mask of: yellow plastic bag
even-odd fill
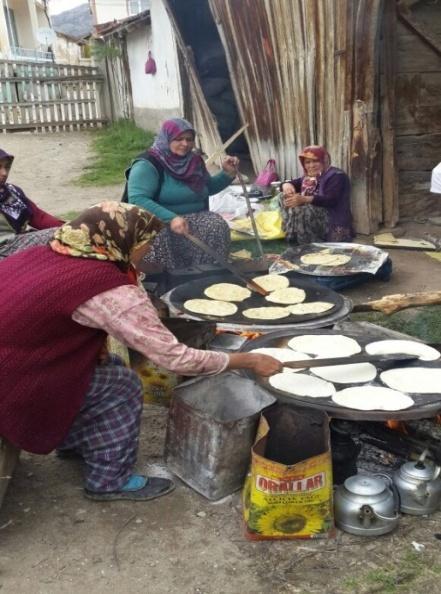
[[[251,540],[278,539],[302,539],[330,537],[334,535],[332,488],[332,464],[329,437],[329,422],[326,414],[312,409],[296,408],[285,405],[280,405],[262,414],[255,443],[252,449],[251,469],[246,481],[243,493],[243,512],[246,528],[246,536]]]
[[[272,211],[258,211],[255,215],[256,224],[259,236],[262,240],[270,240],[281,239],[285,237],[285,234],[282,229],[282,216],[280,210],[274,210]],[[233,220],[230,225],[232,230],[231,234],[231,238],[233,241],[247,239],[254,235],[250,218],[246,218]]]

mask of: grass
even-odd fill
[[[78,185],[89,186],[103,186],[122,183],[124,179],[124,172],[134,157],[151,145],[154,137],[153,133],[140,129],[131,120],[120,120],[115,123],[94,133],[94,137],[92,145],[95,154],[90,163],[77,181]]]
[[[245,249],[252,253],[252,257],[256,258],[260,256],[255,239],[247,239],[245,240],[233,241],[231,245],[231,252],[236,252]],[[264,253],[275,253],[279,254],[286,250],[288,246],[285,240],[272,240],[270,241],[262,241],[262,245]]]
[[[414,551],[408,551],[401,557],[383,567],[379,567],[355,576],[348,577],[342,584],[346,591],[352,593],[368,594],[379,593],[383,594],[394,593],[403,593],[414,594],[420,591],[417,586],[425,584],[424,591],[428,591],[436,583],[438,583],[441,567],[438,563],[434,562],[434,558],[426,553],[417,553]]]

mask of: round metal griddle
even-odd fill
[[[264,297],[254,293],[247,299],[239,303],[235,301],[238,311],[234,315],[222,317],[199,314],[186,310],[184,304],[186,300],[205,298],[204,290],[214,284],[226,282],[242,286],[246,285],[230,275],[211,276],[207,278],[189,282],[176,287],[169,293],[168,300],[173,307],[193,318],[231,324],[239,324],[245,326],[258,326],[265,325],[278,327],[315,320],[327,319],[331,316],[344,308],[345,304],[344,298],[334,291],[307,280],[299,279],[290,279],[290,285],[304,290],[306,294],[304,302],[323,301],[333,303],[333,307],[325,312],[318,314],[291,315],[277,320],[267,320],[247,318],[241,314],[244,309],[268,306],[284,306],[267,301]]]
[[[345,419],[365,421],[384,421],[390,419],[402,420],[434,417],[441,409],[441,394],[409,394],[415,404],[407,409],[396,411],[362,411],[341,406],[333,402],[331,397],[321,398],[311,398],[293,395],[275,388],[270,385],[268,378],[255,375],[249,371],[242,372],[249,377],[256,379],[257,383],[278,397],[280,401],[323,410],[328,413],[331,417]],[[267,334],[259,338],[246,342],[240,350],[244,352],[263,347],[287,348],[288,341],[295,336],[307,334],[312,335],[316,334],[344,335],[356,340],[362,348],[362,353],[367,344],[374,341],[385,339],[384,329],[382,327],[379,332],[357,332],[330,330],[323,329],[303,331],[281,330]],[[383,370],[392,368],[390,364],[379,364],[377,366],[377,376],[373,382],[353,384],[340,384],[333,382],[337,391],[351,387],[359,387],[367,385],[386,387],[381,381],[379,375]],[[441,368],[441,359],[434,361],[416,361],[406,365],[406,367],[429,367]],[[419,342],[414,337],[408,336],[405,338]],[[299,373],[311,373],[308,369]]]

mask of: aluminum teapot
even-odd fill
[[[344,484],[336,488],[334,499],[335,523],[341,530],[357,535],[376,536],[390,532],[397,526],[399,518],[398,512],[399,504],[398,494],[389,476],[381,474],[369,475],[357,474],[345,480]]]
[[[403,465],[394,473],[393,478],[394,483],[400,495],[400,510],[405,513],[413,515],[423,515],[432,513],[438,509],[441,501],[441,467],[425,461],[428,450],[425,450],[420,457],[417,462],[408,462]]]

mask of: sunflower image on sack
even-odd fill
[[[246,535],[250,540],[327,538],[334,535],[332,488],[332,464],[330,448],[329,423],[327,415],[320,411],[286,405],[278,405],[265,412],[261,418],[255,443],[252,449],[252,458],[250,472],[245,482],[243,493],[243,513],[246,529]]]

